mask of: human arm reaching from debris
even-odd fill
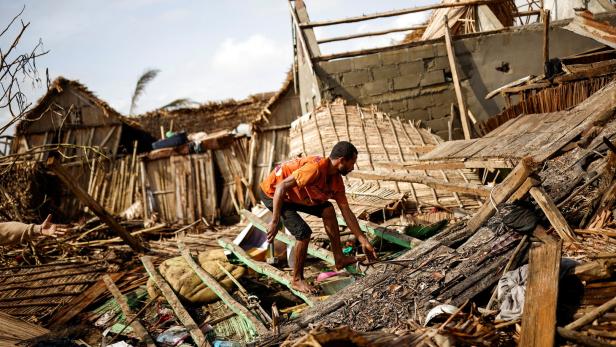
[[[355,215],[351,209],[348,203],[342,202],[337,202],[347,226],[360,243],[362,247],[364,253],[368,258],[370,260],[376,260],[377,258],[376,252],[374,248],[370,243],[368,239],[365,235],[361,230],[359,224]]]
[[[52,215],[48,215],[44,222],[40,225],[32,224],[26,224],[18,222],[8,222],[0,223],[0,246],[10,245],[25,242],[39,235],[52,236],[56,233],[57,226],[51,222]]]

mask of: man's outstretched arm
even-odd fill
[[[366,236],[361,230],[357,219],[355,215],[351,209],[348,203],[340,203],[339,201],[338,205],[341,211],[346,224],[357,239],[360,243],[364,252],[369,260],[373,260],[377,259],[376,252]]]
[[[275,193],[272,199],[273,203],[272,219],[268,227],[267,236],[268,242],[273,242],[278,231],[278,227],[280,220],[281,209],[283,202],[283,198],[288,190],[292,188],[297,186],[297,182],[294,176],[291,175],[276,185]]]

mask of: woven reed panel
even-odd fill
[[[388,164],[415,160],[421,155],[429,151],[444,140],[411,122],[391,117],[373,107],[348,106],[340,99],[323,106],[294,122],[290,131],[290,155],[318,155],[327,156],[337,141],[346,140],[354,144],[359,152],[356,170],[376,170],[380,172],[406,172],[413,175],[424,175],[440,180],[461,183],[480,183],[479,177],[470,170],[396,170],[388,168]],[[475,196],[436,190],[422,184],[376,180],[363,180],[347,178],[347,194],[350,198],[355,212],[371,212],[381,209],[386,205],[403,197],[415,203],[418,210],[427,210],[434,206],[448,208],[461,208],[472,210],[480,206],[481,200]],[[359,205],[366,205],[363,211]]]

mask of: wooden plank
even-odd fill
[[[548,347],[554,346],[556,327],[556,312],[561,254],[562,240],[555,241],[544,237],[544,242],[531,247],[529,264],[528,279],[522,319],[522,328],[519,346]]]
[[[540,181],[537,180],[533,178],[527,178],[521,186],[508,198],[507,202],[510,203],[521,199],[528,193],[531,188],[536,186],[540,184]]]
[[[58,329],[68,322],[94,301],[107,290],[103,279],[101,279],[79,295],[74,298],[65,306],[61,310],[57,311],[51,319],[48,325],[52,330]],[[113,273],[109,274],[110,278],[115,281],[119,280],[125,273]]]
[[[332,252],[316,246],[309,244],[308,249],[308,254],[315,257],[323,260],[331,264],[335,264],[334,256]],[[266,233],[267,231],[268,224],[259,217],[251,212],[246,210],[241,211],[242,216],[246,217],[250,223],[254,225],[258,229]],[[280,241],[290,246],[295,246],[296,239],[282,232],[278,232],[276,236],[276,240]]]
[[[385,35],[390,33],[406,31],[424,29],[428,26],[425,25],[417,25],[401,28],[397,28],[385,30],[377,31],[362,33],[347,35],[333,37],[325,39],[321,39],[317,41],[318,44],[338,41],[342,41],[352,39],[372,36],[376,36]]]
[[[130,246],[133,251],[138,252],[144,252],[146,249],[139,240],[135,238],[119,223],[95,200],[75,182],[74,178],[68,173],[54,157],[48,157],[47,166],[77,197],[84,204],[117,234]]]
[[[473,195],[485,196],[489,196],[491,189],[482,185],[480,185],[469,183],[457,183],[447,182],[435,179],[428,176],[418,175],[414,175],[406,173],[378,171],[363,171],[357,170],[350,173],[350,177],[373,180],[418,183],[437,189],[447,191],[465,193]]]
[[[21,320],[5,313],[0,312],[0,325],[3,329],[0,329],[0,346],[15,346],[24,345],[23,341],[39,337],[50,332],[49,330],[39,326]]]
[[[356,22],[402,15],[411,13],[415,13],[438,9],[447,8],[469,6],[475,6],[491,4],[507,1],[508,0],[473,0],[469,1],[465,1],[449,3],[442,3],[436,4],[389,11],[353,17],[335,20],[326,20],[309,22],[300,24],[300,28],[311,28],[321,26],[326,26],[347,23],[352,23]]]
[[[549,42],[550,20],[550,10],[542,10],[541,15],[543,23],[543,62],[544,64],[548,63],[550,59],[549,56]]]
[[[268,333],[268,329],[245,307],[234,299],[217,281],[198,264],[195,261],[190,253],[190,249],[186,247],[182,241],[178,240],[177,243],[179,249],[184,259],[206,286],[210,289],[226,304],[228,308],[244,320],[252,329],[255,334],[263,336]]]
[[[130,308],[127,300],[125,296],[121,294],[120,290],[118,288],[115,284],[112,278],[108,275],[104,275],[103,280],[108,290],[112,294],[127,320],[132,320],[132,323],[130,325],[135,333],[142,342],[145,342],[148,347],[152,347],[156,346],[152,338],[142,324],[137,319],[133,319],[135,315],[132,312]]]
[[[458,105],[458,109],[465,139],[468,140],[472,138],[470,131],[470,129],[466,104],[462,91],[460,83],[458,69],[456,61],[455,52],[453,47],[450,28],[448,22],[448,17],[446,14],[443,19],[445,28],[445,44],[446,48],[455,91]]]
[[[183,306],[171,287],[163,277],[159,274],[152,261],[150,256],[142,256],[141,260],[150,277],[161,291],[163,295],[175,313],[177,318],[189,332],[194,342],[198,346],[210,346],[203,333],[190,315]]]
[[[306,302],[310,306],[314,306],[316,299],[311,295],[295,290],[292,286],[292,278],[284,272],[266,263],[254,260],[244,252],[242,248],[234,244],[223,239],[218,239],[218,243],[225,249],[230,251],[243,263],[258,273],[265,275],[284,285],[292,292]]]
[[[571,242],[578,242],[573,230],[562,215],[553,201],[540,186],[530,188],[529,192],[539,206],[541,208],[555,230],[562,239]]]
[[[526,158],[525,158],[516,166],[502,182],[494,187],[490,196],[490,199],[480,207],[476,214],[468,221],[466,228],[469,233],[473,233],[477,230],[493,215],[496,210],[494,206],[506,201],[527,179],[532,171],[531,165],[532,161]]]
[[[385,240],[409,249],[418,246],[422,241],[418,239],[397,232],[386,228],[379,225],[371,222],[357,219],[361,230],[375,237],[379,237]],[[345,226],[346,222],[341,215],[337,215],[338,222],[341,226]]]

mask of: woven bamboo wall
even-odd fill
[[[293,124],[290,133],[290,155],[328,155],[335,143],[341,140],[348,140],[356,146],[359,152],[356,169],[363,170],[391,172],[396,171],[387,167],[391,163],[410,161],[429,151],[442,140],[427,129],[421,128],[412,122],[390,117],[386,113],[378,112],[375,107],[367,108],[346,105],[339,99],[333,103],[322,106],[313,113],[301,118]],[[384,181],[361,180],[349,178],[347,184],[365,183],[361,185],[348,186],[347,195],[360,187],[364,197],[371,196],[379,198],[381,194],[377,190],[381,188],[387,188],[386,192],[394,191],[411,199],[419,210],[426,209],[435,206],[447,208],[461,207],[467,209],[477,208],[482,202],[477,197],[473,196],[436,190],[421,184]],[[407,172],[414,175],[426,175],[440,180],[452,182],[480,183],[478,176],[469,170],[412,170]]]
[[[197,219],[204,217],[212,223],[218,216],[217,192],[211,151],[206,153],[181,156],[175,156],[148,161],[145,163],[146,169],[146,185],[153,196],[161,220],[170,223],[180,223],[184,224],[191,223]]]
[[[247,200],[247,192],[246,187],[248,184],[248,171],[250,138],[246,137],[240,137],[235,139],[229,148],[214,151],[216,163],[223,179],[222,193],[219,205],[221,215],[226,216],[237,214],[239,210],[245,208]]]

